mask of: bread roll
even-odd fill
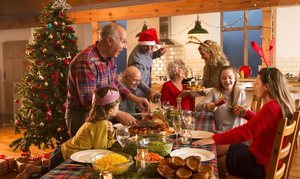
[[[210,177],[208,172],[200,172],[198,173],[197,173],[193,175],[192,174],[192,179],[209,179],[209,177]]]
[[[186,158],[185,161],[185,166],[191,170],[194,171],[198,171],[196,170],[200,167],[201,163],[201,158],[198,156],[190,156]]]
[[[191,177],[192,175],[192,171],[188,169],[184,168],[186,167],[182,167],[176,171],[176,178],[179,179],[187,179]]]

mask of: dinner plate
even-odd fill
[[[74,161],[82,163],[91,163],[91,161],[90,160],[93,154],[100,153],[104,155],[106,155],[114,152],[111,151],[102,149],[93,149],[89,150],[85,150],[74,153],[69,157]]]
[[[211,160],[215,158],[215,154],[212,152],[207,150],[195,148],[182,148],[175,150],[170,153],[171,158],[172,157],[177,156],[182,158],[183,159],[184,159],[190,156],[199,156],[201,159],[201,161],[207,161]]]
[[[191,131],[192,138],[195,139],[207,138],[212,136],[213,134],[214,136],[214,133],[206,131],[196,130],[192,130],[194,131]]]

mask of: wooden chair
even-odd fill
[[[257,113],[258,112],[259,112],[261,108],[263,103],[262,104],[262,99],[255,95],[253,95],[253,96],[250,108],[251,110],[252,111]]]
[[[290,125],[287,124],[287,118],[280,120],[278,126],[275,139],[273,146],[269,167],[266,178],[271,179],[284,178],[284,179],[288,178],[290,171],[290,169],[294,152],[294,146],[296,142],[296,139],[298,135],[299,127],[299,111],[296,111],[293,116]],[[282,147],[283,142],[285,137],[287,141],[287,145],[284,147]],[[282,161],[282,165],[278,170],[278,166],[280,159]]]
[[[287,124],[288,119],[284,118],[279,121],[273,146],[271,154],[269,167],[266,175],[266,179],[277,179],[281,178],[285,179],[288,178],[290,171],[292,161],[294,152],[294,150],[293,150],[299,130],[299,119],[300,115],[299,111],[296,111],[292,117],[292,121],[290,125]],[[229,179],[236,179],[240,177],[238,177],[228,174],[227,174],[226,178]],[[283,148],[282,146],[284,139],[285,138],[286,138],[287,145]],[[278,167],[279,161],[281,160],[282,164],[279,169]]]

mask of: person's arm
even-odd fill
[[[161,48],[153,52],[152,57],[152,59],[155,59],[160,57],[166,53],[166,48]]]
[[[140,106],[141,110],[145,111],[149,111],[150,109],[150,104],[146,98],[139,97],[131,93],[128,95],[128,99],[134,101],[138,106],[139,108]]]
[[[214,99],[214,94],[216,91],[217,90],[213,89],[205,96],[206,97],[202,100],[197,104],[196,103],[195,110],[198,111],[210,111],[208,103],[209,104],[213,103],[213,102],[215,98]]]
[[[139,89],[147,95],[149,95],[151,91],[151,88],[147,85],[146,85],[144,81],[141,81],[138,86]]]
[[[130,114],[119,110],[119,111],[116,116],[115,116],[117,120],[121,123],[126,126],[133,126],[137,124],[136,121],[136,119],[131,115]]]

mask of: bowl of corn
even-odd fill
[[[132,156],[128,155],[129,154],[117,153],[111,153],[103,155],[103,153],[95,153],[97,154],[93,154],[91,158],[91,161],[93,168],[96,172],[100,172],[104,170],[106,170],[111,171],[113,175],[120,175],[128,171],[130,167],[134,162],[133,161]]]

